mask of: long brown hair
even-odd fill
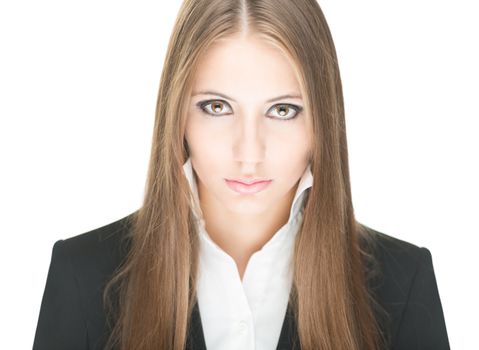
[[[368,275],[365,261],[373,259],[360,242],[370,241],[367,231],[355,220],[351,196],[342,87],[335,48],[327,22],[316,0],[184,0],[172,32],[160,81],[150,159],[143,204],[132,219],[131,246],[125,262],[110,281],[104,291],[104,301],[113,314],[111,294],[118,292],[117,312],[107,348],[117,346],[121,349],[184,349],[193,305],[196,299],[199,241],[196,223],[190,204],[190,187],[183,173],[182,166],[190,154],[184,138],[187,102],[191,92],[193,75],[200,57],[214,41],[235,34],[257,34],[283,51],[294,67],[310,121],[313,143],[311,163],[314,184],[305,198],[304,218],[296,238],[294,250],[293,284],[289,300],[297,324],[301,350],[376,350],[382,348],[382,335],[373,311],[374,300],[367,287]]]

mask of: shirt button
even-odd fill
[[[246,321],[243,320],[239,322],[239,330],[240,334],[244,334],[246,333],[248,329],[248,325]]]

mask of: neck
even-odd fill
[[[275,206],[268,207],[268,210],[261,213],[249,214],[240,214],[230,211],[223,205],[205,191],[200,183],[198,188],[200,204],[205,222],[205,229],[212,240],[223,250],[235,260],[241,277],[252,254],[261,249],[288,220],[293,199],[297,189],[297,185],[292,188],[281,200],[277,201]]]

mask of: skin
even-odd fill
[[[253,35],[232,37],[215,42],[202,57],[195,73],[186,126],[185,137],[189,147],[191,160],[197,182],[200,203],[206,230],[213,241],[235,260],[241,280],[252,254],[260,249],[288,221],[290,208],[300,179],[310,160],[311,143],[309,138],[308,119],[302,98],[282,98],[273,102],[265,102],[270,99],[287,94],[301,96],[300,87],[290,63],[280,50]],[[229,188],[224,180],[250,176],[257,178],[273,179],[272,183],[263,191],[253,194],[240,194]],[[231,98],[225,98],[216,94],[198,94],[203,91],[215,91]],[[207,100],[213,100],[201,110],[196,103]],[[303,111],[298,113],[286,104],[303,107]],[[294,119],[282,121],[296,115]]]

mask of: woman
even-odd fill
[[[284,0],[184,0],[167,51],[159,90],[151,156],[143,205],[138,211],[101,228],[55,243],[34,342],[34,349],[323,349],[450,349],[430,251],[374,230],[355,220],[351,197],[342,89],[336,53],[328,25],[316,0]]]

